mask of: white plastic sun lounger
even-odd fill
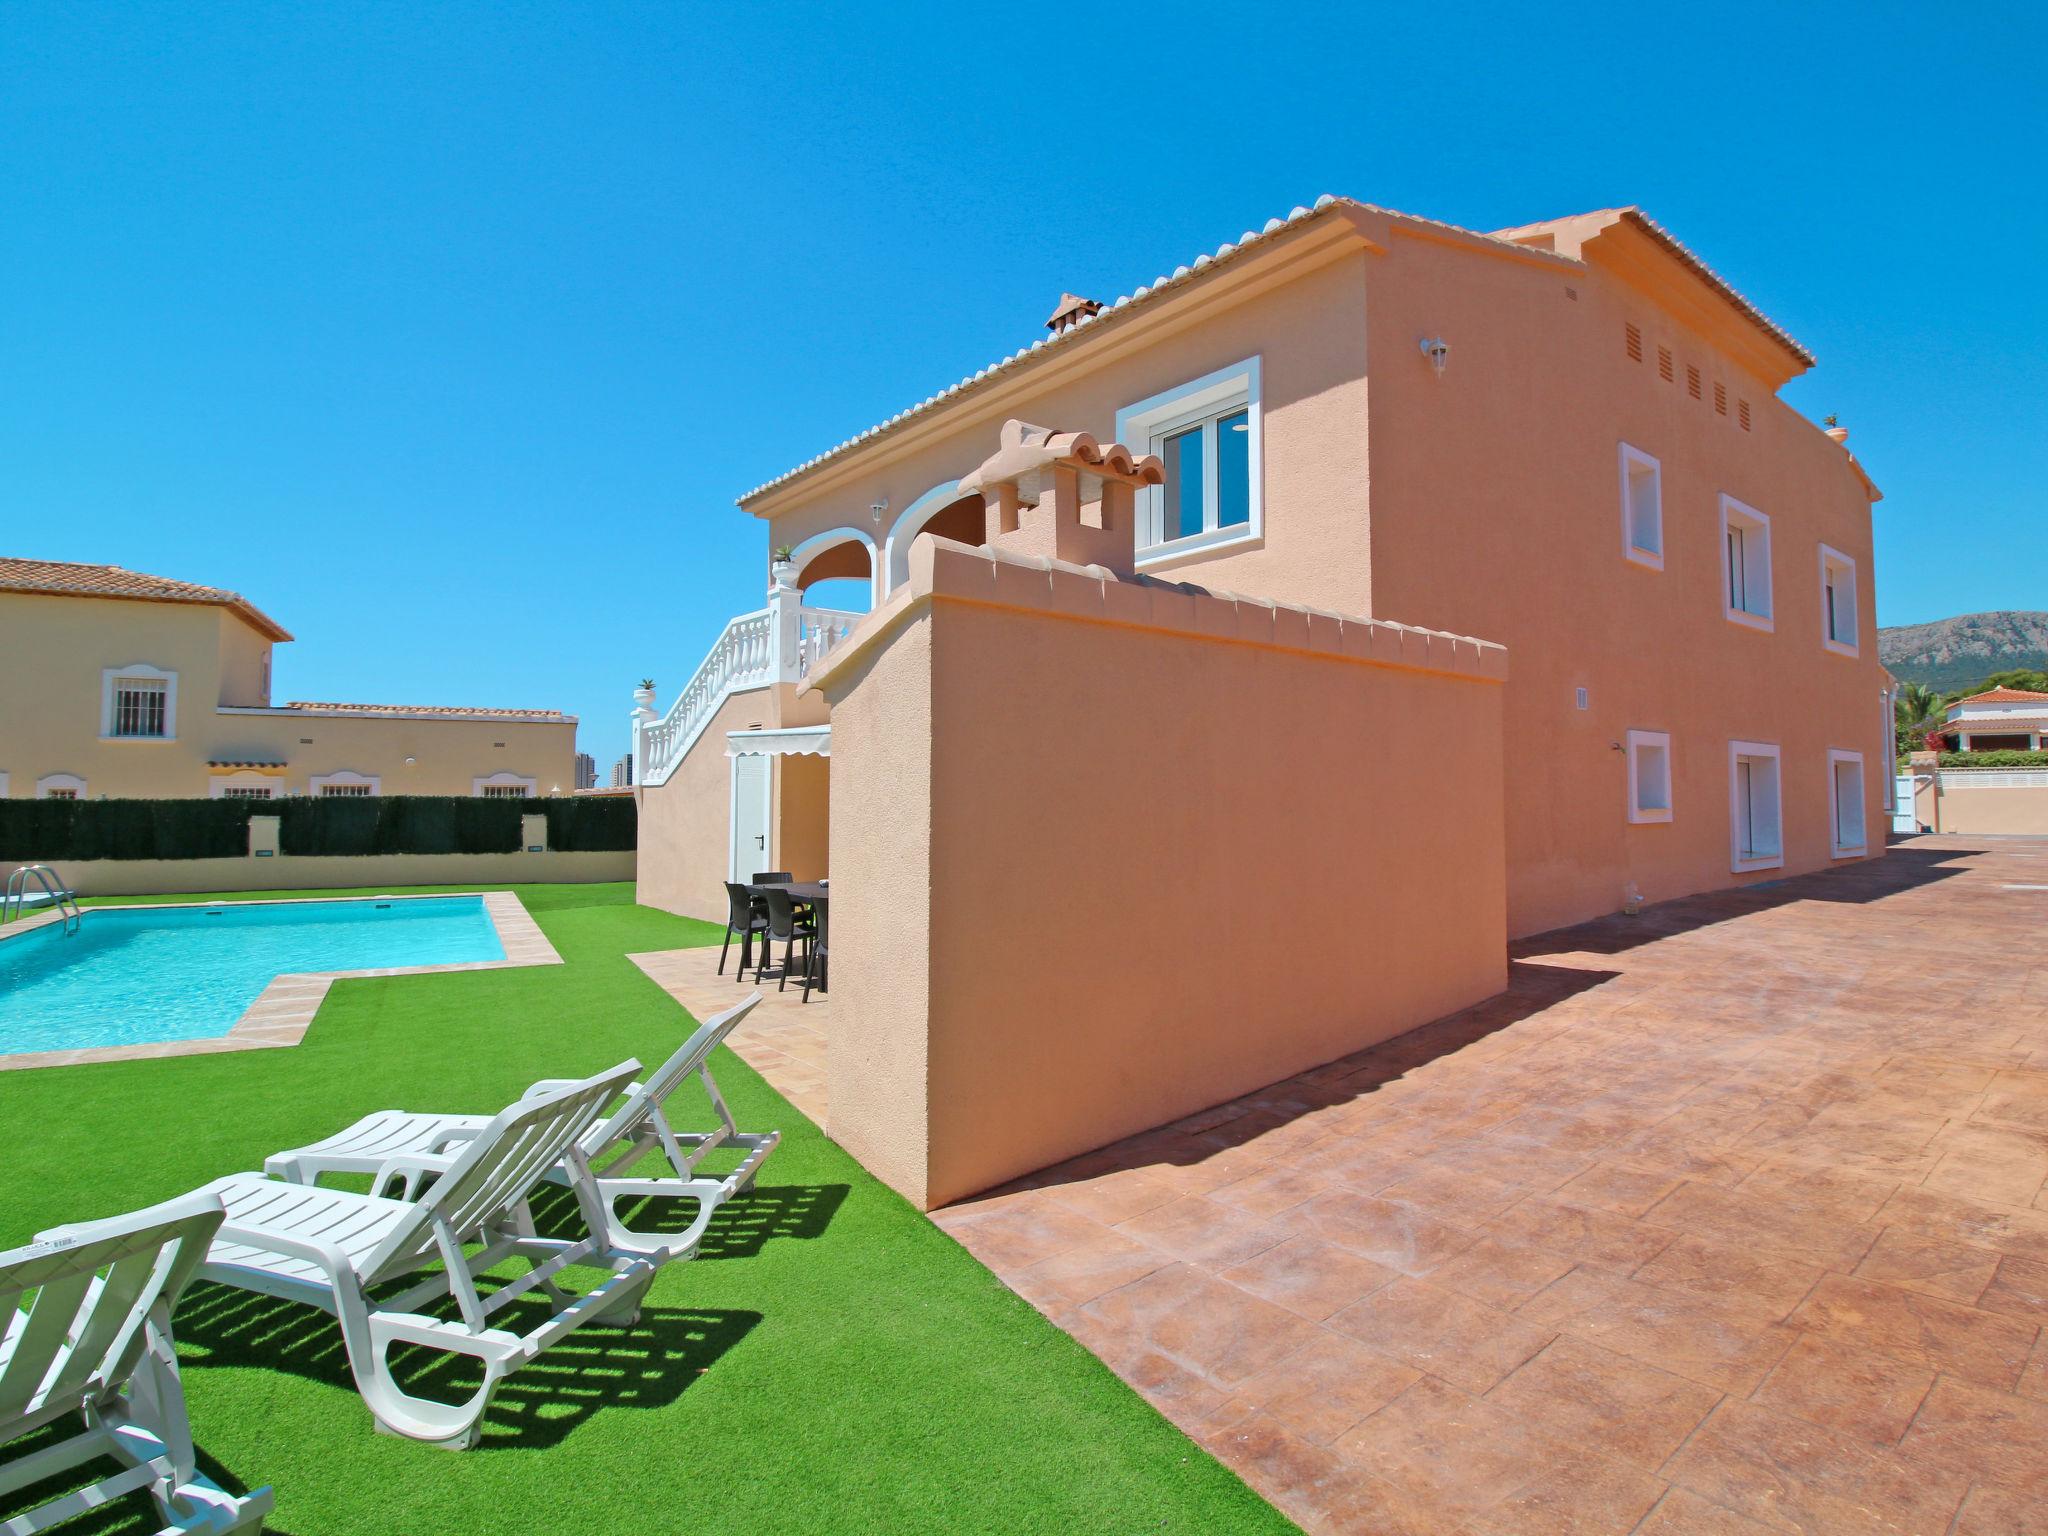
[[[0,1458],[0,1498],[105,1457],[122,1464],[122,1470],[0,1524],[7,1536],[40,1532],[138,1489],[147,1489],[164,1521],[163,1534],[256,1531],[273,1503],[269,1487],[237,1498],[198,1474],[171,1332],[169,1316],[222,1220],[222,1203],[210,1197],[192,1196],[71,1230],[63,1237],[0,1253],[0,1447],[77,1413],[83,1417],[84,1432],[22,1455]]]
[[[381,1430],[453,1449],[474,1446],[488,1402],[503,1379],[583,1323],[601,1321],[629,1326],[664,1254],[609,1244],[577,1142],[640,1065],[630,1060],[604,1073],[516,1103],[486,1123],[415,1201],[284,1183],[253,1173],[223,1177],[195,1193],[220,1200],[228,1214],[198,1270],[198,1278],[318,1307],[338,1317],[354,1381]],[[484,1367],[482,1385],[460,1404],[431,1400],[405,1391],[391,1370],[388,1352],[400,1343],[472,1357]],[[548,1171],[566,1158],[590,1236],[574,1241],[536,1237],[526,1201]],[[522,1335],[492,1325],[502,1307],[537,1290],[551,1303],[551,1316]],[[611,1275],[583,1296],[569,1296],[554,1284],[556,1277],[572,1264],[611,1270]],[[483,1295],[477,1277],[515,1256],[533,1265],[529,1272]],[[414,1276],[425,1277],[406,1290],[372,1300],[371,1290]],[[459,1318],[444,1321],[421,1309],[452,1298]]]
[[[664,1250],[666,1258],[692,1258],[714,1213],[727,1200],[751,1187],[760,1166],[779,1143],[779,1132],[741,1133],[713,1078],[709,1061],[712,1052],[762,999],[758,991],[703,1023],[661,1067],[630,1087],[617,1109],[580,1138],[584,1161],[594,1165],[616,1149],[620,1155],[597,1170],[595,1180],[611,1239],[620,1246]],[[410,1180],[443,1170],[463,1145],[490,1123],[484,1116],[376,1112],[322,1141],[274,1154],[265,1163],[266,1173],[290,1182],[312,1185],[324,1174],[353,1173],[375,1175],[374,1193],[410,1194]],[[649,1198],[694,1198],[698,1207],[687,1229],[674,1234],[634,1231],[617,1218],[619,1200]],[[718,1129],[702,1134],[677,1134],[666,1116],[667,1099],[693,1074],[701,1081],[719,1121]],[[722,1147],[736,1147],[745,1153],[738,1168],[715,1177],[698,1177],[696,1170],[706,1155]],[[675,1177],[627,1178],[627,1172],[656,1150],[663,1153],[677,1173]],[[543,1080],[527,1089],[527,1098],[560,1090],[561,1080]],[[574,1172],[565,1160],[547,1173],[554,1182],[568,1184]],[[391,1180],[402,1181],[397,1191],[384,1187]]]

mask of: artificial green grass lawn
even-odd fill
[[[938,1229],[841,1151],[724,1048],[713,1065],[741,1127],[784,1132],[752,1195],[722,1211],[696,1260],[663,1269],[634,1330],[582,1329],[499,1391],[480,1448],[459,1455],[378,1434],[348,1379],[335,1323],[313,1310],[196,1285],[177,1314],[180,1353],[203,1464],[232,1486],[276,1485],[272,1530],[296,1536],[571,1531],[1265,1532],[1294,1528]],[[514,887],[566,962],[557,967],[340,981],[297,1048],[0,1073],[0,1116],[7,1152],[0,1249],[53,1224],[107,1216],[179,1194],[382,1108],[494,1112],[536,1078],[591,1073],[632,1054],[650,1066],[672,1051],[691,1025],[686,1013],[623,956],[717,941],[718,928],[633,905],[631,885]],[[149,1505],[137,1495],[94,1530],[143,1530]],[[680,1127],[709,1117],[694,1081],[671,1112]]]

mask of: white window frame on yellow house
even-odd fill
[[[1862,752],[1846,749],[1829,749],[1827,755],[1830,840],[1831,856],[1837,859],[1861,857],[1868,853],[1868,788]],[[1854,842],[1844,842],[1843,835],[1840,771],[1845,766],[1853,766],[1855,772],[1856,812],[1853,828]]]
[[[1626,734],[1627,780],[1628,796],[1627,805],[1628,821],[1632,824],[1669,823],[1673,818],[1673,770],[1670,733],[1631,729]],[[1646,803],[1646,799],[1655,800],[1660,790],[1663,804]],[[1661,762],[1661,776],[1654,768]]]
[[[1819,571],[1823,645],[1828,652],[1854,658],[1860,654],[1860,610],[1857,591],[1857,563],[1844,553],[1823,543],[1819,547]],[[1846,608],[1847,640],[1841,638],[1844,604]]]
[[[381,777],[348,770],[339,770],[329,773],[309,776],[309,794],[315,798],[377,796],[381,794]]]
[[[486,776],[475,776],[472,781],[472,796],[478,798],[529,798],[537,795],[537,779],[531,776],[519,775],[506,769]],[[517,789],[517,795],[502,794],[506,789]]]
[[[1625,441],[1619,445],[1620,497],[1624,556],[1633,562],[1661,572],[1666,561],[1660,461]],[[1649,543],[1642,541],[1647,522]]]
[[[67,773],[54,773],[39,778],[36,783],[34,799],[66,798],[82,800],[87,798],[87,780],[83,777]]]
[[[1200,532],[1167,538],[1164,532],[1166,486],[1141,487],[1136,498],[1136,564],[1141,568],[1259,543],[1263,538],[1263,442],[1261,357],[1255,355],[1119,409],[1115,419],[1115,439],[1139,454],[1164,454],[1168,439],[1198,428],[1202,429],[1203,479],[1203,526]],[[1220,423],[1241,410],[1245,415],[1247,470],[1247,518],[1243,524],[1220,525],[1218,466]]]
[[[209,794],[212,799],[237,798],[277,799],[282,797],[283,785],[277,772],[243,768],[212,772],[209,781]]]
[[[103,669],[100,736],[103,741],[175,741],[177,737],[177,672],[158,668],[144,661]],[[159,733],[118,732],[122,685],[131,682],[159,685],[154,691],[160,691],[163,697],[163,731]]]
[[[1774,630],[1774,582],[1770,516],[1725,493],[1721,497],[1722,592],[1726,617],[1732,622],[1767,632]]]

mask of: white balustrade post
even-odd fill
[[[634,690],[635,706],[631,713],[629,741],[632,782],[636,788],[645,781],[647,770],[647,731],[657,718],[653,705],[656,697],[654,687],[643,685]]]
[[[795,585],[795,573],[792,562],[777,559],[771,566],[771,581],[768,592],[769,638],[769,669],[772,680],[792,682],[799,680],[802,670],[801,643],[802,594]]]

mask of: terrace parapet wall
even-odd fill
[[[832,706],[833,1023],[829,1064],[833,1135],[906,1196],[927,1209],[1386,1039],[1500,990],[1506,978],[1501,700],[1507,653],[1485,640],[1284,605],[925,536],[912,548],[910,579],[811,679]]]

